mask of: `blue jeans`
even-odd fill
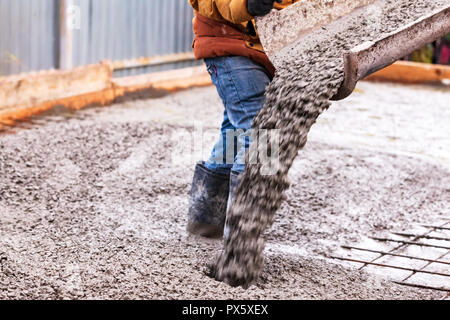
[[[218,141],[212,151],[210,158],[206,161],[205,165],[208,169],[227,174],[231,171],[239,173],[245,171],[245,154],[251,142],[249,134],[253,121],[263,106],[265,89],[271,80],[271,77],[263,66],[255,62],[248,58],[239,56],[230,56],[205,59],[206,66],[213,82],[224,105],[224,116]]]

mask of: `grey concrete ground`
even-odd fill
[[[221,248],[221,242],[204,240],[187,235],[185,229],[188,191],[195,161],[207,156],[216,136],[222,110],[221,104],[213,87],[189,90],[161,98],[127,102],[109,107],[88,109],[60,122],[54,121],[9,135],[0,135],[0,298],[139,298],[150,299],[181,298],[201,299],[206,298],[367,299],[424,299],[441,298],[441,293],[393,285],[386,277],[358,271],[351,266],[337,264],[328,256],[338,249],[340,244],[364,241],[368,235],[411,228],[420,223],[438,223],[450,215],[450,108],[450,89],[442,87],[406,87],[390,84],[361,83],[349,99],[333,104],[312,129],[307,147],[301,152],[290,174],[292,185],[286,202],[278,213],[276,223],[267,233],[266,265],[260,280],[249,289],[231,288],[204,275],[204,267]]]

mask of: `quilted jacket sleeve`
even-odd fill
[[[240,24],[251,20],[254,18],[247,12],[247,0],[189,0],[193,8],[200,14],[209,18],[216,20],[225,20],[234,24]]]

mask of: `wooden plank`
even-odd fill
[[[15,120],[24,119],[48,110],[56,106],[61,105],[71,109],[79,109],[92,105],[107,105],[112,103],[118,98],[140,92],[149,91],[153,93],[157,91],[172,92],[193,87],[212,85],[210,77],[204,66],[187,68],[143,75],[112,79],[112,66],[108,63],[77,68],[69,71],[51,71],[20,75],[0,78],[0,123],[13,125]]]
[[[0,112],[0,123],[7,124],[12,127],[15,121],[28,118],[34,116],[51,109],[56,106],[64,106],[70,109],[74,109],[76,110],[84,108],[91,105],[108,105],[112,103],[116,97],[115,88],[109,88],[107,89],[101,90],[75,96],[68,97],[47,101],[24,107],[20,105],[17,105],[6,110]]]
[[[194,52],[185,52],[183,53],[177,53],[158,56],[148,57],[143,57],[132,59],[114,61],[110,62],[114,71],[126,69],[138,68],[141,67],[161,65],[163,64],[181,62],[187,61],[191,61],[195,60]]]
[[[47,105],[53,102],[72,97],[80,96],[92,93],[104,91],[112,87],[111,79],[112,73],[110,66],[106,64],[100,64],[81,67],[65,71],[59,71],[55,70],[42,72],[23,74],[6,77],[0,77],[0,119],[12,114],[18,110],[32,109],[41,105]]]
[[[58,105],[62,105],[72,109],[80,109],[90,105],[109,105],[121,97],[147,91],[153,92],[157,91],[172,92],[193,87],[206,86],[211,85],[211,79],[204,66],[194,67],[114,79],[112,79],[112,62],[105,62],[100,64],[81,67],[65,71],[55,70],[4,77],[0,77],[0,124],[8,126],[14,124],[14,120],[24,119],[50,109]],[[450,79],[450,67],[437,65],[400,61],[366,78],[370,81],[386,81],[404,83],[440,83]]]
[[[171,92],[192,87],[206,86],[212,84],[210,76],[206,70],[205,66],[201,66],[195,67],[174,70],[141,75],[114,79],[113,83],[116,88],[121,88],[124,94],[150,89],[163,90]]]
[[[369,81],[390,82],[395,82],[407,84],[438,84],[448,82],[450,81],[450,66],[428,64],[405,61],[399,61],[394,64],[371,75],[365,79]]]

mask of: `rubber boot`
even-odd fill
[[[234,192],[236,189],[240,181],[241,173],[235,172],[232,171],[230,175],[228,202],[227,205],[227,212],[228,212],[232,204],[234,197]],[[225,222],[224,233],[224,237],[226,238],[229,236],[230,230],[227,224]]]
[[[205,167],[203,162],[196,164],[195,171],[190,194],[190,201],[189,206],[187,231],[192,234],[210,238],[221,238],[223,235],[225,221],[226,217],[227,203],[229,192],[229,185],[230,175],[215,172]]]

